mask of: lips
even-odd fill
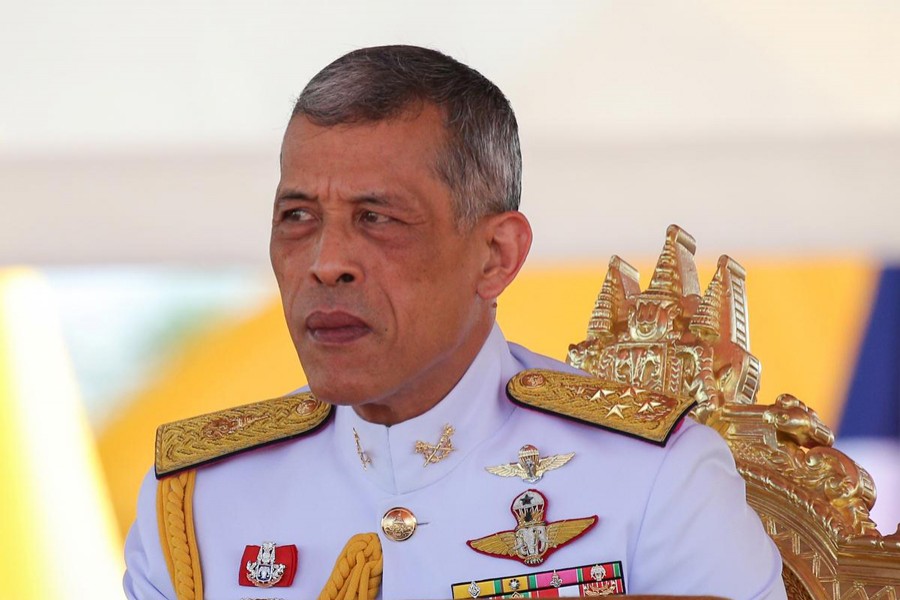
[[[366,322],[351,314],[339,311],[329,312],[317,311],[310,314],[306,320],[306,327],[311,337],[317,341],[325,343],[339,344],[352,342],[370,333],[370,328]]]

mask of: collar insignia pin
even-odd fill
[[[546,497],[536,490],[530,489],[515,497],[510,509],[517,522],[516,529],[495,533],[478,539],[466,541],[468,545],[477,552],[497,557],[517,560],[529,566],[539,565],[553,552],[582,535],[596,524],[598,520],[597,516],[551,522],[545,519],[548,503]]]
[[[574,457],[575,453],[562,454],[542,457],[535,446],[526,443],[518,452],[519,459],[517,463],[511,463],[485,468],[490,473],[504,477],[519,477],[529,483],[534,483],[540,480],[546,472],[562,467]]]
[[[359,435],[355,428],[353,428],[353,431],[356,448],[357,453],[363,466],[364,470],[367,470],[369,464],[371,464],[371,460],[366,452],[362,449]]]
[[[431,444],[421,441],[416,442],[414,448],[415,452],[421,454],[425,457],[424,468],[431,464],[439,462],[447,457],[455,449],[452,444],[451,436],[455,433],[455,429],[448,424],[444,426],[442,434],[437,444]]]
[[[243,586],[251,586],[263,588],[276,587],[287,587],[292,584],[297,565],[297,547],[293,545],[286,545],[278,546],[273,542],[263,542],[260,546],[250,545],[246,546],[242,559],[243,567],[239,575],[239,584]]]

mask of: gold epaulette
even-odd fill
[[[539,369],[521,371],[508,382],[507,391],[512,400],[518,404],[645,440],[663,446],[681,419],[691,408],[695,402],[692,398],[662,394],[589,376]]]
[[[156,445],[155,473],[158,478],[271,443],[296,437],[311,432],[324,423],[331,412],[331,405],[317,400],[311,393],[307,392],[231,408],[162,425],[157,430]]]

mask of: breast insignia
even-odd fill
[[[517,463],[511,463],[484,468],[490,473],[504,477],[519,477],[529,483],[537,483],[547,471],[553,470],[563,466],[573,458],[576,453],[571,453],[541,457],[538,449],[530,444],[525,444],[518,452],[519,459]]]
[[[663,394],[589,376],[539,369],[521,371],[507,383],[507,394],[517,404],[628,435],[664,446],[680,421],[696,402],[690,397]]]
[[[511,511],[518,524],[514,530],[502,531],[478,539],[466,541],[468,545],[477,552],[497,557],[518,560],[527,565],[534,566],[541,564],[550,554],[583,534],[597,523],[598,516],[550,522],[546,520],[548,503],[546,497],[535,489],[529,489],[516,497],[511,506]]]
[[[232,408],[162,425],[157,429],[155,471],[158,478],[271,443],[297,437],[314,431],[326,421],[331,412],[332,405],[317,400],[311,393],[305,392]]]
[[[263,588],[278,587],[288,587],[292,584],[297,568],[298,551],[296,545],[277,545],[273,542],[264,542],[260,545],[247,545],[242,556],[242,567],[239,573],[239,585]]]

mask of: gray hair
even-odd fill
[[[518,209],[521,195],[521,156],[516,119],[510,104],[499,88],[475,70],[437,51],[414,46],[395,45],[359,49],[340,57],[315,75],[300,94],[293,109],[292,118],[300,115],[320,126],[373,122],[397,117],[423,103],[431,103],[443,110],[447,137],[445,147],[437,159],[436,172],[452,191],[456,202],[457,221],[462,226],[470,226],[482,215]]]

